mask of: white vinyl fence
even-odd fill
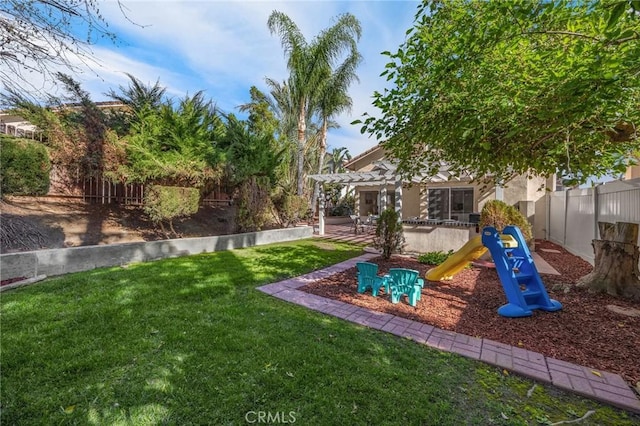
[[[585,189],[576,189],[548,194],[548,239],[563,246],[569,251],[583,258],[593,264],[594,255],[591,243],[593,239],[599,239],[597,221],[614,223],[619,222],[640,223],[640,179],[615,181]]]

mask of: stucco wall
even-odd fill
[[[377,146],[361,154],[356,157],[349,163],[347,169],[354,171],[370,171],[374,167],[373,162],[381,160],[385,157],[384,152],[381,146]]]
[[[624,178],[626,180],[628,180],[640,178],[640,165],[635,165],[637,166],[632,166],[628,167],[625,173]]]
[[[440,251],[447,252],[451,250],[457,251],[473,237],[479,235],[476,231],[476,227],[454,227],[434,225],[405,224],[403,226],[403,231],[405,239],[405,251],[413,253],[425,253],[435,251]]]
[[[420,212],[421,192],[420,185],[414,185],[410,187],[402,187],[402,219],[408,219],[414,217],[422,217]]]
[[[348,216],[325,216],[324,221],[325,219],[325,224],[351,224],[353,223],[352,219]]]
[[[503,194],[503,201],[508,204],[516,207],[529,221],[532,225],[532,228],[535,238],[546,238],[546,228],[547,202],[545,196],[548,188],[552,189],[553,178],[547,179],[535,176],[531,178],[527,175],[520,175],[505,184],[502,190]],[[494,186],[481,195],[478,210],[479,212],[487,201],[496,199],[496,191]]]

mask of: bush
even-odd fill
[[[499,200],[491,200],[485,204],[481,212],[479,226],[482,228],[486,226],[494,226],[500,233],[507,225],[514,225],[519,227],[524,237],[527,242],[531,241],[533,237],[531,225],[526,218],[518,209]]]
[[[239,186],[235,197],[237,209],[236,210],[236,223],[238,232],[252,232],[261,230],[268,222],[271,217],[270,213],[272,206],[272,202],[269,193],[269,179],[266,177],[261,177],[251,176]]]
[[[402,252],[403,247],[405,240],[403,234],[402,224],[399,219],[398,213],[392,209],[388,209],[383,211],[377,222],[376,233],[373,241],[374,247],[382,251],[383,259],[389,259],[394,252]]]
[[[336,206],[330,211],[330,216],[348,216],[352,214],[353,210],[347,205],[343,204],[340,204]]]
[[[178,218],[192,215],[198,212],[199,206],[200,194],[198,189],[194,188],[167,186],[153,185],[147,188],[145,195],[144,204],[144,210],[153,222],[160,225],[163,232],[167,234],[164,228],[163,222],[167,221],[173,234],[178,236],[173,227],[173,220]]]
[[[347,195],[343,197],[331,211],[330,214],[332,216],[347,216],[352,214],[355,210],[355,197],[352,195]]]
[[[278,196],[274,198],[273,202],[278,214],[281,223],[284,227],[288,227],[300,221],[310,217],[309,205],[307,200],[303,197],[282,192]]]
[[[39,142],[6,136],[3,135],[0,139],[0,192],[4,195],[45,195],[49,192],[51,166],[49,156],[45,146]]]
[[[438,251],[428,252],[420,255],[417,260],[421,263],[431,265],[439,265],[443,263],[446,259],[454,253],[454,250],[450,250],[446,253],[442,251]]]

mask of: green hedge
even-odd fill
[[[46,147],[41,143],[26,139],[17,138],[5,135],[0,135],[0,190],[3,195],[45,195],[49,192],[51,163]]]
[[[145,211],[154,222],[159,223],[162,221],[166,221],[170,222],[177,218],[193,215],[198,212],[200,195],[198,188],[193,188],[153,185],[148,188],[145,195],[144,206]]]

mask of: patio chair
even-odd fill
[[[378,216],[376,215],[370,215],[364,218],[360,219],[362,226],[363,231],[367,233],[375,233],[377,222]]]
[[[424,281],[422,278],[418,278],[419,272],[415,270],[403,268],[390,268],[389,273],[388,285],[391,301],[394,304],[398,303],[403,295],[407,295],[408,301],[410,305],[415,307],[421,296],[421,292],[424,285]]]
[[[378,295],[380,288],[386,288],[387,293],[389,290],[387,281],[387,277],[382,277],[378,275],[378,265],[370,262],[359,262],[356,264],[358,271],[358,293],[364,293],[369,288],[371,288],[373,297]]]
[[[352,224],[354,232],[354,234],[356,234],[357,236],[359,228],[362,230],[362,225],[359,216],[355,215],[350,215],[350,219],[352,220]]]

